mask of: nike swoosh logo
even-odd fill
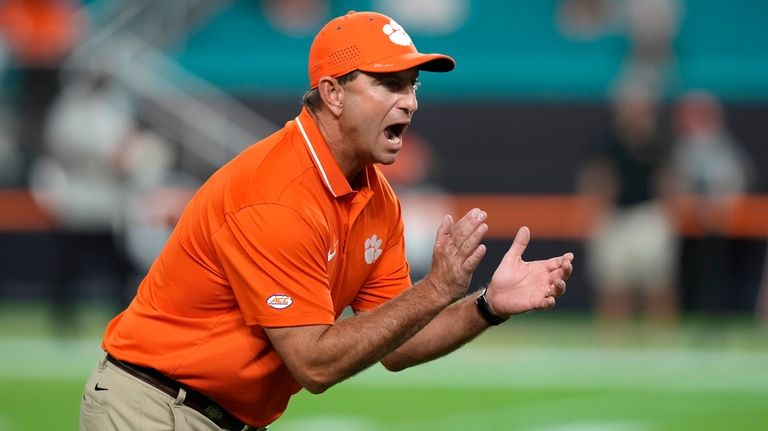
[[[328,251],[327,256],[328,263],[329,262],[336,256],[338,248],[338,240],[336,240],[332,249]]]
[[[99,386],[99,382],[98,384],[97,382],[94,388],[95,391],[104,391],[109,390],[108,388],[104,388]]]

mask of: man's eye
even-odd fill
[[[383,85],[390,90],[394,91],[398,91],[402,89],[403,87],[402,81],[391,79],[389,80],[385,80],[383,81]]]
[[[395,92],[400,92],[410,87],[415,90],[419,87],[421,83],[418,79],[408,80],[390,78],[388,79],[382,79],[378,82],[390,91]]]

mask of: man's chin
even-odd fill
[[[394,164],[397,158],[397,152],[392,152],[394,153],[389,153],[384,155],[379,159],[378,163],[384,165],[390,165]]]

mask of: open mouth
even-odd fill
[[[401,140],[404,132],[408,125],[408,123],[397,123],[386,127],[384,130],[384,134],[387,140],[394,143],[399,143]]]

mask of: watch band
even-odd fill
[[[507,320],[507,318],[503,318],[495,314],[491,309],[486,296],[487,288],[483,288],[480,294],[475,301],[478,311],[481,316],[489,325],[493,326],[497,326]]]

